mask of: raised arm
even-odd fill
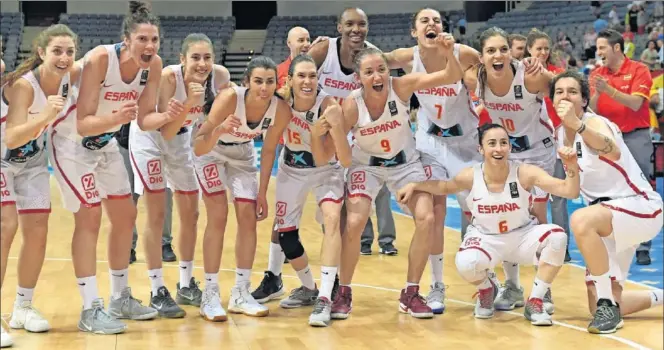
[[[4,89],[4,93],[10,102],[8,108],[6,123],[5,143],[9,149],[14,149],[23,146],[40,135],[49,124],[54,120],[64,107],[66,99],[61,96],[48,96],[48,102],[44,109],[34,118],[28,119],[29,108],[33,102],[34,93],[32,85],[26,79],[19,79],[10,87]]]
[[[328,164],[330,160],[336,154],[336,144],[330,133],[332,126],[330,121],[334,122],[335,118],[341,119],[341,108],[337,102],[331,97],[327,97],[321,107],[323,113],[313,125],[311,133],[311,142],[312,152],[316,166],[322,166]],[[338,126],[343,128],[343,124]]]
[[[198,83],[190,83],[187,87],[187,96],[185,101],[180,101],[183,105],[182,111],[171,121],[165,124],[159,129],[161,134],[165,140],[169,140],[175,137],[181,128],[189,113],[190,109],[205,102],[204,99],[205,87]],[[163,69],[159,91],[159,98],[158,111],[167,111],[169,103],[174,96],[176,89],[176,81],[174,72],[168,67]]]
[[[387,53],[385,55],[387,59],[389,68],[392,69],[397,69],[401,68],[408,72],[412,69],[412,65],[414,50],[411,46],[411,48],[400,48]]]
[[[330,40],[325,40],[314,44],[309,48],[308,55],[314,59],[317,68],[320,68],[324,62],[326,58],[329,46]]]
[[[230,114],[236,109],[236,94],[234,89],[226,89],[216,97],[205,119],[202,123],[199,130],[195,134],[195,138],[193,143],[194,155],[199,156],[209,153],[214,147],[222,134],[227,133],[240,126],[239,120]]]
[[[578,198],[580,191],[580,178],[576,152],[573,148],[567,147],[562,147],[558,152],[565,168],[566,176],[564,180],[552,177],[542,169],[536,166],[528,164],[520,164],[518,172],[519,180],[529,191],[533,186],[537,186],[546,192],[556,196],[571,199]]]
[[[418,90],[432,88],[437,86],[455,83],[463,78],[463,72],[460,63],[453,53],[454,38],[448,34],[440,34],[436,41],[445,48],[444,56],[447,60],[447,64],[444,70],[439,71],[428,74],[424,73],[413,73],[397,78],[393,78],[395,91],[402,100],[408,100],[413,93]]]
[[[86,60],[81,75],[81,82],[77,104],[77,127],[78,133],[82,136],[94,136],[99,135],[114,127],[128,123],[135,118],[138,111],[137,105],[135,101],[126,102],[120,110],[116,111],[109,115],[95,115],[98,107],[101,85],[105,78],[108,62],[108,53],[104,48],[98,47],[92,51]]]
[[[575,115],[572,103],[564,100],[559,102],[555,112],[560,116],[561,122],[565,128],[565,146],[572,147],[573,135],[577,133],[582,137],[584,143],[593,151],[613,161],[620,159],[621,153],[619,148],[616,143],[615,136],[610,127],[606,124],[602,118],[592,116],[582,121]]]

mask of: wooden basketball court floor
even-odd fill
[[[198,314],[198,308],[186,306],[187,316],[183,319],[161,319],[150,321],[128,321],[129,328],[126,333],[115,336],[93,335],[78,331],[77,324],[81,309],[81,300],[74,276],[70,250],[73,222],[73,216],[62,208],[59,191],[52,178],[53,209],[49,226],[50,231],[45,263],[35,293],[34,304],[52,324],[51,332],[35,335],[21,330],[10,330],[16,349],[76,350],[81,349],[213,349],[385,349],[432,348],[466,349],[505,348],[528,349],[567,349],[584,347],[591,349],[619,349],[642,348],[663,349],[662,306],[627,318],[623,329],[612,335],[600,336],[588,334],[585,329],[589,321],[584,282],[584,269],[565,264],[553,286],[553,296],[556,308],[553,327],[532,327],[523,317],[523,308],[510,312],[498,312],[492,320],[478,320],[472,317],[474,288],[459,278],[454,267],[454,255],[460,243],[460,233],[447,228],[444,272],[447,289],[446,313],[429,320],[418,320],[398,312],[399,290],[404,287],[407,265],[407,253],[413,226],[411,218],[395,214],[399,255],[391,257],[378,255],[374,244],[374,255],[361,257],[353,282],[353,311],[348,320],[334,321],[329,328],[311,328],[307,323],[311,308],[287,310],[280,308],[277,301],[269,302],[270,314],[266,319],[230,314],[227,322],[219,323],[206,322]],[[300,229],[301,236],[311,260],[312,271],[319,277],[321,239],[320,226],[313,220],[315,203],[310,197]],[[220,279],[223,306],[227,306],[230,289],[234,282],[234,248],[236,226],[234,212],[230,209]],[[3,317],[7,322],[15,295],[17,258],[22,236],[17,234],[11,252],[1,300]],[[259,223],[258,245],[251,286],[257,286],[267,265],[270,230],[274,209],[272,205],[270,219]],[[150,290],[142,248],[139,239],[138,262],[130,266],[130,283],[135,297],[148,304]],[[107,303],[110,291],[106,247],[108,224],[104,217],[97,250],[99,291]],[[201,201],[195,264],[197,281],[203,278],[201,245],[206,215]],[[174,294],[178,276],[177,263],[164,263],[164,277],[170,290]],[[290,266],[284,266],[284,285],[289,290],[300,285],[296,275]],[[532,283],[534,268],[521,267],[521,280],[527,296]],[[140,232],[146,222],[143,206],[139,201],[138,227]],[[428,266],[421,283],[424,294],[428,293],[430,274]],[[177,241],[178,215],[174,213],[173,232]],[[274,204],[274,178],[267,198]],[[628,283],[626,288],[632,290],[644,289],[644,286]],[[502,268],[496,270],[502,280]]]

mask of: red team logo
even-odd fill
[[[150,184],[162,183],[163,182],[162,169],[161,160],[159,159],[155,159],[148,161],[147,164],[149,179]]]
[[[204,178],[206,183],[207,188],[211,188],[223,185],[222,184],[221,180],[219,178],[219,173],[218,168],[216,164],[210,164],[203,167]]]
[[[481,238],[479,237],[468,237],[463,243],[464,247],[466,248],[475,247],[479,247],[481,244]]]
[[[286,214],[287,204],[287,203],[279,201],[279,202],[276,203],[277,212],[276,210],[276,216],[280,216],[281,217],[285,215]]]
[[[366,180],[366,175],[364,171],[356,171],[358,172],[351,173],[351,191],[360,190],[366,190],[365,182]]]
[[[84,175],[81,177],[81,181],[84,193],[87,200],[88,200],[99,197],[99,193],[96,189],[96,182],[93,174],[89,172],[89,174]]]
[[[430,165],[426,165],[428,166],[424,166],[424,170],[425,174],[427,180],[431,179],[432,175],[432,170]]]
[[[0,193],[2,197],[9,197],[10,195],[10,191],[6,189],[7,184],[6,181],[4,173],[0,173]]]

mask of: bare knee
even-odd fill
[[[571,215],[570,220],[570,227],[573,232],[575,236],[579,237],[580,236],[584,236],[590,234],[589,230],[590,226],[588,223],[588,218],[586,218],[577,211]]]
[[[324,225],[326,229],[326,234],[334,234],[339,232],[340,228],[340,213],[337,211],[329,211],[324,213],[323,214],[323,219]]]
[[[84,233],[97,235],[100,231],[102,211],[100,205],[95,207],[89,208],[81,207],[79,211],[74,214],[75,220],[75,226],[74,233],[79,234]]]
[[[7,209],[2,210],[2,215],[0,223],[0,230],[1,242],[3,247],[9,247],[11,244],[18,229],[18,219],[16,211],[11,211]]]

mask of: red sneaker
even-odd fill
[[[338,292],[332,306],[331,313],[331,319],[347,319],[352,310],[352,292],[351,287],[347,286],[339,286]]]
[[[403,313],[408,313],[412,316],[416,318],[433,318],[434,315],[432,309],[427,305],[425,300],[419,293],[419,286],[410,286],[401,291],[399,311]]]

